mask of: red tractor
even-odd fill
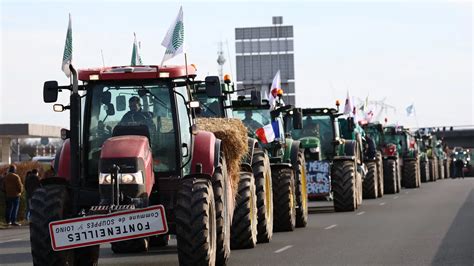
[[[72,265],[97,264],[100,244],[111,242],[114,253],[147,251],[150,245],[167,245],[170,233],[177,236],[179,264],[184,265],[200,265],[225,264],[230,254],[230,228],[234,206],[232,190],[219,140],[210,132],[196,130],[194,123],[194,110],[199,103],[190,101],[189,87],[196,75],[194,66],[164,66],[112,67],[82,70],[78,73],[71,65],[72,85],[61,86],[55,81],[47,81],[44,85],[44,102],[56,103],[59,91],[70,90],[70,103],[66,106],[55,104],[54,111],[70,110],[70,130],[63,129],[61,133],[65,142],[55,161],[56,177],[43,180],[43,185],[33,196],[31,204],[31,217],[30,230],[33,261],[35,265]]]

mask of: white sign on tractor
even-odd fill
[[[166,218],[164,208],[161,204],[151,207],[133,210],[117,212],[105,215],[95,215],[58,221],[50,222],[49,228],[53,250],[57,251],[95,245],[103,243],[121,241],[136,238],[140,238],[153,235],[164,234],[168,232]]]

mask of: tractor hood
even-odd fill
[[[124,136],[113,137],[108,139],[103,143],[101,154],[101,159],[116,158],[140,158],[145,161],[150,155],[150,149],[148,139],[143,136],[128,135]]]
[[[302,137],[304,138],[300,138],[299,140],[304,148],[306,148],[304,149],[318,147],[320,146],[320,142],[319,138],[315,137]]]

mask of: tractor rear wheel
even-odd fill
[[[397,176],[396,161],[392,159],[388,159],[383,161],[384,182],[384,192],[387,194],[394,194],[396,193],[397,181]]]
[[[366,162],[367,169],[367,173],[363,181],[363,198],[366,199],[374,199],[378,197],[378,186],[377,167],[376,162],[368,162],[367,164]]]
[[[216,256],[216,213],[212,186],[209,180],[201,178],[187,178],[181,181],[177,196],[177,201],[175,209],[177,242],[179,265],[214,265]]]
[[[237,195],[236,198],[236,204],[233,216],[231,231],[231,249],[244,249],[255,248],[257,241],[257,199],[255,193],[255,181],[252,173],[245,172],[241,172]]]
[[[258,243],[267,243],[271,240],[273,233],[273,197],[270,164],[268,156],[262,149],[255,149],[252,162],[252,166],[255,182],[257,201],[257,209],[258,223],[257,227],[258,231],[257,240]]]
[[[403,171],[403,176],[405,188],[416,188],[417,186],[417,170],[418,172],[417,166],[417,162],[416,160],[412,160],[410,161],[406,161],[404,162]]]
[[[430,177],[430,181],[435,182],[437,178],[436,173],[436,162],[434,158],[430,159],[429,160],[429,169]]]
[[[47,185],[36,190],[32,197],[30,209],[31,210],[30,233],[31,249],[34,265],[97,265],[99,256],[99,246],[94,246],[64,251],[53,251],[51,244],[51,240],[49,232],[49,222],[65,219],[69,216],[68,210],[71,208],[69,194],[66,187],[61,185]]]
[[[289,168],[283,168],[279,169],[272,169],[272,182],[274,206],[273,212],[274,214],[274,232],[285,231],[293,231],[295,227],[296,219],[295,187],[294,184],[294,174],[293,169]]]
[[[336,212],[341,212],[354,211],[357,207],[358,203],[357,197],[356,174],[355,161],[338,161],[334,162],[332,174],[332,187],[334,204],[334,208]]]
[[[220,155],[221,160],[219,164],[215,169],[212,179],[212,183],[216,213],[216,265],[225,265],[230,255],[230,243],[231,211],[228,202],[228,193],[230,193],[230,179],[228,176],[226,161],[223,155]]]
[[[402,185],[401,186],[402,174],[402,165],[400,164],[400,160],[397,160],[396,162],[397,176],[396,174],[397,179],[396,184],[396,193],[400,193]]]
[[[384,194],[384,184],[383,165],[383,159],[381,154],[380,151],[378,151],[376,157],[377,174],[378,178],[378,197],[382,197]]]
[[[298,154],[298,158],[296,166],[295,177],[295,188],[296,210],[296,227],[306,227],[308,219],[308,199],[307,190],[306,169],[305,160],[303,152],[300,151]]]

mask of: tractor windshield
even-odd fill
[[[115,135],[134,135],[139,126],[142,132],[135,134],[142,135],[149,135],[150,142],[154,161],[154,168],[155,172],[168,172],[176,170],[177,166],[176,149],[176,138],[174,121],[173,117],[174,115],[172,101],[172,91],[169,84],[160,83],[141,85],[119,85],[115,84],[95,84],[88,94],[88,98],[90,107],[90,116],[88,132],[88,155],[89,165],[88,170],[89,174],[97,173],[99,157],[102,145],[106,139]]]
[[[200,103],[201,108],[201,112],[197,116],[204,117],[217,117],[219,118],[224,116],[221,104],[219,100],[219,98],[214,98],[208,97],[206,93],[199,92],[195,94],[195,96]]]
[[[270,109],[240,109],[238,110],[234,109],[233,114],[235,118],[241,119],[245,126],[252,132],[254,132],[259,128],[271,123]]]
[[[331,116],[327,115],[305,115],[303,118],[303,129],[291,129],[291,136],[296,139],[299,139],[307,137],[317,137],[320,139],[321,149],[322,154],[331,154],[333,151],[333,145],[332,143],[334,136],[333,126]]]

